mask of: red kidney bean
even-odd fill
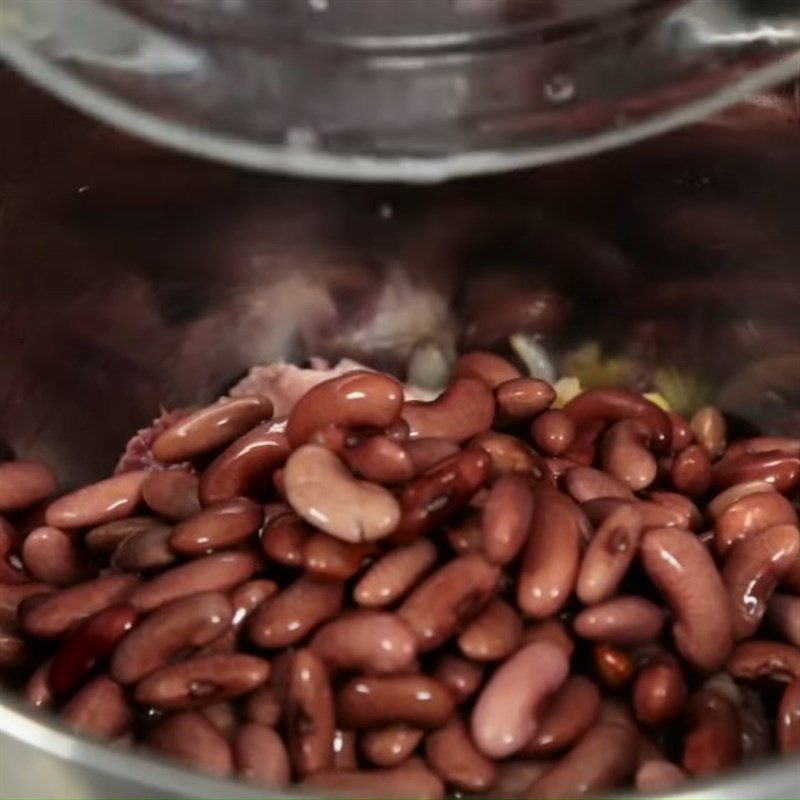
[[[398,613],[409,625],[416,638],[419,651],[426,652],[437,647],[446,641],[476,616],[489,601],[495,589],[500,571],[475,553],[459,557],[441,567],[416,588],[400,607]]]
[[[31,706],[38,709],[51,709],[55,703],[55,697],[50,684],[50,668],[53,660],[47,660],[41,664],[35,669],[26,683],[24,689],[24,696],[27,703]]]
[[[749,640],[736,645],[728,661],[726,669],[730,675],[739,680],[750,680],[769,679],[777,681],[789,681],[800,678],[800,648],[779,642],[763,640]]]
[[[768,625],[785,640],[796,647],[800,648],[800,596],[794,596],[786,594],[773,594],[768,606],[766,618]]]
[[[477,748],[471,739],[465,725],[458,717],[453,717],[445,726],[427,735],[425,746],[426,758],[433,770],[448,784],[460,790],[472,792],[484,792],[490,789],[497,779],[497,768],[493,761],[485,757]]]
[[[173,531],[169,526],[153,523],[151,526],[129,536],[118,545],[111,559],[112,566],[120,571],[137,572],[166,566],[176,561],[176,554],[170,547],[169,541]]]
[[[682,766],[692,776],[709,776],[718,774],[733,767],[740,762],[742,756],[741,745],[741,725],[736,709],[729,700],[717,692],[702,690],[689,697],[687,709],[689,728],[684,739]]]
[[[547,410],[540,414],[531,424],[530,433],[534,442],[539,449],[550,456],[561,456],[573,445],[577,432],[576,426],[572,419],[561,410]]]
[[[262,549],[267,557],[271,560],[287,566],[298,567],[303,564],[305,544],[314,531],[309,525],[287,508],[286,513],[279,513],[274,516],[266,515],[266,521],[262,529],[261,542]]]
[[[141,487],[148,473],[144,471],[127,472],[79,489],[52,502],[46,510],[45,517],[47,525],[63,529],[72,529],[96,525],[125,517],[132,513],[142,500]]]
[[[193,516],[200,511],[199,488],[199,481],[196,475],[177,469],[173,469],[149,473],[142,486],[142,496],[144,501],[152,511],[164,518],[175,521],[180,521]]]
[[[636,393],[621,389],[591,389],[578,395],[567,403],[563,410],[579,427],[591,420],[601,420],[608,422],[630,419],[640,422],[649,429],[654,448],[659,451],[667,450],[671,442],[672,425],[669,418],[664,411],[641,395]]]
[[[601,458],[603,470],[633,491],[638,491],[646,488],[656,479],[657,467],[655,458],[650,451],[650,429],[642,423],[628,419],[615,423],[604,436],[601,451]]]
[[[342,609],[344,590],[342,583],[316,580],[308,576],[302,576],[261,605],[253,614],[248,623],[248,637],[259,647],[274,649],[298,643],[324,622],[337,616]]]
[[[478,351],[472,351],[458,357],[455,364],[451,380],[462,378],[471,378],[483,381],[489,389],[493,390],[502,384],[522,377],[518,369],[505,359],[490,352]]]
[[[441,800],[445,795],[444,787],[439,779],[426,769],[416,766],[404,765],[396,768],[371,770],[329,770],[318,772],[304,779],[300,784],[300,788],[315,793],[333,793],[337,796],[356,798],[382,798],[403,800],[414,797],[418,800]]]
[[[496,480],[508,473],[519,473],[526,476],[530,476],[533,480],[554,485],[555,481],[545,459],[539,455],[530,447],[516,437],[494,431],[488,431],[473,438],[470,443],[470,448],[479,448],[489,454],[491,460],[490,467],[492,480]]]
[[[598,605],[584,609],[575,616],[573,624],[576,632],[582,638],[616,645],[627,646],[648,642],[657,639],[666,621],[666,615],[663,609],[644,598],[633,596],[620,596]]]
[[[779,751],[783,756],[800,753],[800,679],[796,679],[789,683],[783,693],[777,714],[777,740]]]
[[[552,618],[529,625],[523,633],[523,643],[527,644],[544,641],[553,644],[561,649],[570,659],[575,649],[575,643],[570,633],[562,622],[554,618]]]
[[[307,573],[317,578],[338,581],[344,581],[354,576],[366,564],[377,549],[373,543],[369,542],[354,544],[340,540],[323,533],[315,533],[306,542],[303,549],[303,564]]]
[[[325,663],[331,669],[357,670],[369,673],[395,673],[407,670],[413,663],[417,653],[414,635],[406,623],[396,614],[364,610],[347,613],[327,623],[314,635],[309,646]]]
[[[492,563],[503,566],[514,560],[524,544],[527,538],[533,516],[534,506],[533,494],[527,481],[517,474],[505,474],[491,488],[482,512],[482,549],[487,559]]]
[[[151,579],[132,592],[129,602],[141,612],[150,611],[173,600],[202,592],[220,592],[229,590],[250,578],[256,570],[257,564],[255,557],[247,552],[223,552],[201,558],[173,568]]]
[[[552,386],[545,381],[532,378],[521,377],[503,383],[494,388],[494,394],[497,407],[497,419],[499,424],[504,425],[528,421],[538,414],[547,410],[555,399],[556,393]]]
[[[403,445],[385,436],[371,436],[343,450],[344,460],[353,472],[369,481],[381,484],[393,484],[406,482],[416,474],[414,463]]]
[[[151,528],[155,526],[162,526],[161,521],[155,517],[143,516],[134,516],[105,523],[91,529],[83,538],[83,542],[88,549],[99,554],[112,554],[123,541],[134,534]]]
[[[49,681],[54,693],[62,697],[69,694],[80,685],[96,666],[110,656],[119,642],[133,627],[137,620],[137,614],[131,605],[120,604],[101,611],[88,619],[61,645],[52,662],[49,672]]]
[[[233,755],[227,739],[216,727],[200,713],[190,711],[175,714],[158,723],[149,733],[147,741],[149,746],[200,771],[224,777],[232,773],[233,767]]]
[[[595,723],[599,715],[601,704],[601,697],[596,685],[585,676],[576,675],[569,677],[566,681],[553,695],[542,711],[539,724],[532,737],[526,744],[522,752],[526,755],[534,756],[539,758],[557,753],[569,747]]]
[[[0,624],[0,669],[8,671],[22,669],[28,665],[30,655],[28,646],[25,640],[14,630],[10,630],[4,625]]]
[[[573,797],[600,792],[622,784],[632,776],[636,770],[638,733],[632,725],[601,719],[584,734],[570,751],[532,783],[523,796],[531,798],[556,798]]]
[[[0,583],[0,624],[15,626],[19,622],[18,612],[21,605],[27,598],[32,597],[49,595],[55,592],[56,588],[47,584],[28,581],[14,584]]]
[[[459,445],[451,440],[431,438],[421,438],[405,442],[403,446],[411,461],[413,469],[415,475],[420,475],[428,471],[441,462],[460,451]]]
[[[209,643],[230,627],[233,615],[231,600],[221,593],[207,592],[177,599],[159,608],[139,623],[118,645],[111,659],[110,670],[113,677],[122,684],[136,683],[165,665],[188,648],[199,648]]]
[[[692,500],[684,495],[674,492],[656,490],[649,492],[649,500],[654,503],[668,509],[671,509],[682,515],[685,519],[685,524],[682,526],[694,531],[699,531],[703,523],[703,518],[698,508]]]
[[[725,458],[735,458],[742,455],[769,452],[778,452],[794,456],[800,456],[800,438],[762,436],[742,439],[730,444],[725,453]]]
[[[348,438],[348,430],[340,425],[329,423],[313,433],[309,439],[308,443],[322,446],[329,450],[337,455],[341,456],[347,444]]]
[[[576,434],[573,442],[564,455],[582,466],[591,466],[595,459],[597,452],[597,444],[606,428],[606,424],[604,420],[597,419],[588,421],[582,425],[576,426]]]
[[[288,785],[291,778],[291,769],[286,748],[280,735],[270,728],[262,725],[249,723],[242,726],[236,733],[233,740],[233,757],[237,773],[245,780],[270,788],[279,788]]]
[[[523,554],[517,589],[517,604],[525,614],[537,618],[545,618],[555,614],[563,607],[575,587],[580,559],[581,538],[588,529],[588,522],[579,507],[569,497],[547,488],[540,488],[535,495],[535,510],[529,539]]]
[[[45,526],[34,529],[23,540],[21,556],[23,563],[30,576],[36,580],[61,586],[65,586],[76,583],[87,576],[88,570],[84,560],[78,550],[74,538],[55,528]]]
[[[415,727],[426,729],[439,728],[451,715],[455,707],[454,698],[444,686],[434,679],[425,675],[365,676],[351,679],[340,690],[337,697],[337,705],[340,722],[350,729],[374,729],[402,723]]]
[[[715,520],[729,507],[740,500],[749,495],[773,491],[774,493],[774,488],[769,484],[763,481],[750,481],[736,484],[724,490],[711,500],[706,508],[707,513],[710,519]]]
[[[672,527],[689,529],[690,522],[685,510],[681,510],[674,507],[643,500],[628,501],[617,498],[599,498],[582,504],[581,507],[593,525],[601,525],[612,512],[624,505],[635,505],[641,516],[643,530],[655,527]]]
[[[456,525],[446,527],[446,534],[447,540],[451,549],[456,555],[477,554],[483,554],[484,537],[480,518],[474,514],[469,514],[463,519],[458,521]]]
[[[698,443],[687,447],[675,457],[671,470],[671,481],[677,491],[692,497],[699,497],[705,495],[711,485],[712,466],[710,458],[704,447]]]
[[[459,703],[471,697],[481,685],[484,673],[484,666],[468,660],[456,655],[444,654],[437,660],[433,676],[449,690]]]
[[[43,598],[42,602],[21,614],[22,625],[26,631],[38,637],[51,638],[62,636],[82,620],[126,599],[137,584],[139,578],[128,575],[107,575],[82,584],[62,589]]]
[[[523,630],[521,618],[510,605],[500,598],[494,598],[486,607],[458,636],[458,647],[465,656],[475,661],[497,661],[505,658],[517,649],[522,639]]]
[[[726,591],[720,575],[706,547],[692,533],[668,528],[654,528],[645,532],[641,545],[643,563],[648,576],[665,597],[674,615],[673,635],[678,651],[698,670],[710,672],[722,667],[730,653],[733,639],[732,624]]]
[[[298,650],[288,657],[285,679],[285,701],[284,710],[290,759],[295,772],[302,777],[321,770],[329,769],[333,766],[335,719],[334,704],[329,679],[322,661],[310,650]]]
[[[333,747],[333,770],[354,770],[358,768],[357,740],[355,731],[350,731],[336,730],[334,734]]]
[[[15,512],[28,508],[46,499],[57,490],[57,480],[54,472],[46,465],[38,461],[9,461],[0,463],[0,513]]]
[[[489,679],[478,698],[472,714],[471,729],[473,740],[482,753],[491,758],[505,758],[521,750],[536,732],[540,723],[543,704],[566,680],[569,669],[568,659],[563,650],[548,642],[537,642],[523,647],[501,665]]]
[[[244,708],[244,715],[248,721],[273,728],[279,724],[282,714],[281,701],[274,686],[270,683],[256,689],[246,697]]]
[[[679,453],[684,449],[695,442],[695,436],[689,421],[684,418],[681,414],[674,412],[666,412],[671,422],[672,431],[671,446],[674,453]]]
[[[392,767],[400,765],[410,757],[423,738],[424,732],[420,729],[399,724],[380,729],[363,733],[360,740],[361,751],[369,762],[380,767]]]
[[[61,711],[65,724],[78,733],[86,734],[105,739],[117,738],[127,732],[133,723],[133,714],[122,687],[106,675],[100,675],[77,692]]]
[[[330,424],[339,425],[346,429],[361,428],[385,429],[397,420],[403,401],[403,387],[395,380],[387,375],[365,371],[354,371],[316,385],[299,399],[290,413],[285,434],[294,449],[306,443],[316,431]]]
[[[392,542],[406,542],[417,538],[439,526],[468,501],[488,477],[491,463],[490,457],[482,449],[471,447],[434,466],[430,471],[406,485],[400,497],[401,517]]]
[[[580,600],[587,604],[595,604],[608,599],[614,594],[627,573],[635,557],[642,531],[642,520],[641,515],[635,504],[623,504],[606,518],[591,540],[581,563],[576,584],[576,593]]]
[[[443,394],[433,401],[408,401],[403,404],[401,416],[409,424],[410,439],[425,438],[435,438],[448,439],[458,442],[463,442],[492,427],[495,410],[495,399],[483,381],[470,378],[460,378],[455,380]]]
[[[759,627],[774,589],[800,553],[800,532],[797,527],[788,524],[765,529],[757,535],[740,541],[731,549],[722,572],[722,578],[728,593],[733,620],[734,639],[738,641],[753,636]]]
[[[357,583],[353,592],[354,599],[360,605],[370,607],[381,607],[391,604],[402,597],[415,586],[418,581],[429,571],[436,561],[437,551],[435,547],[429,540],[421,539],[415,542],[393,549],[379,558]]]
[[[548,769],[552,766],[552,762],[533,760],[507,760],[496,763],[497,778],[492,788],[492,796],[500,800],[518,800],[526,789]]]
[[[203,505],[209,505],[239,496],[261,496],[266,479],[278,468],[283,466],[291,451],[286,435],[283,431],[275,430],[273,423],[262,423],[229,445],[202,473],[199,483],[199,497]]]
[[[240,696],[252,691],[267,680],[270,670],[269,662],[255,656],[238,653],[227,653],[192,658],[162,667],[150,673],[136,685],[135,698],[139,704],[162,709],[183,709]]]
[[[219,701],[221,702],[205,705],[199,709],[201,713],[225,735],[230,737],[234,735],[239,726],[239,721],[237,712],[232,703],[227,701]]]
[[[627,653],[611,645],[596,645],[592,650],[595,669],[597,674],[605,686],[612,690],[618,690],[625,686],[632,679],[635,667],[632,660]]]
[[[691,419],[690,426],[699,444],[703,446],[711,458],[715,460],[721,456],[725,450],[727,441],[727,425],[724,417],[717,407],[707,406],[697,411]]]
[[[790,566],[786,573],[784,574],[781,585],[787,591],[800,595],[800,557],[798,557]]]
[[[687,775],[680,767],[662,758],[654,758],[643,762],[639,767],[636,773],[635,780],[636,791],[645,794],[667,794],[683,785],[687,780]]]
[[[715,548],[720,555],[726,555],[734,543],[764,529],[784,525],[798,525],[798,515],[791,503],[783,496],[773,491],[747,495],[729,506],[717,518],[714,525],[714,536]]]
[[[188,555],[198,555],[211,551],[224,549],[245,541],[259,530],[264,516],[261,506],[248,498],[233,498],[209,505],[201,511],[177,525],[170,539],[170,546],[177,552]]]
[[[226,398],[191,414],[165,430],[154,442],[152,448],[153,456],[160,461],[170,463],[186,461],[224,446],[241,436],[259,423],[271,419],[273,412],[272,402],[264,396],[244,396],[232,399]]]
[[[629,488],[615,477],[590,467],[575,467],[566,472],[564,478],[564,484],[568,493],[577,503],[584,503],[600,498],[619,498],[625,500],[634,500],[635,496]]]
[[[687,685],[681,666],[671,655],[664,654],[658,656],[645,665],[636,678],[633,690],[633,705],[636,717],[639,721],[652,726],[660,726],[678,716],[684,708],[687,695]]]
[[[773,485],[776,491],[785,494],[791,494],[800,484],[800,457],[788,455],[780,451],[765,452],[741,455],[734,458],[723,458],[713,467],[712,482],[717,489],[723,489],[733,485],[749,481],[760,480]]]
[[[311,524],[329,534],[345,541],[356,543],[384,538],[398,527],[401,513],[399,504],[393,495],[384,487],[354,478],[342,461],[333,453],[320,445],[308,444],[301,447],[290,456],[284,469],[284,480],[287,499],[297,514]]]

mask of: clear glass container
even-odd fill
[[[0,14],[1,51],[17,69],[83,110],[148,139],[200,155],[254,168],[328,177],[429,181],[553,162],[626,144],[704,117],[800,69],[800,8],[796,0],[73,0],[4,0]]]

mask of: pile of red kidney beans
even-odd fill
[[[433,402],[405,401],[403,386],[389,375],[359,369],[314,386],[280,419],[266,396],[227,397],[204,409],[167,415],[140,441],[139,466],[61,496],[51,469],[33,460],[0,462],[0,667],[33,706],[55,712],[73,730],[133,748],[144,746],[218,776],[235,775],[259,784],[371,797],[565,797],[629,786],[645,792],[668,791],[695,777],[713,776],[759,757],[800,752],[800,535],[796,502],[800,483],[800,439],[766,437],[727,441],[725,418],[710,406],[687,420],[628,390],[590,389],[559,406],[555,389],[489,352],[471,352],[458,358],[449,388]]]

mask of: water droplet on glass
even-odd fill
[[[313,150],[317,148],[319,143],[316,133],[309,128],[297,127],[286,130],[285,140],[289,148],[300,150]]]
[[[573,100],[576,93],[576,87],[571,77],[564,74],[555,74],[550,80],[545,83],[544,90],[545,99],[555,104],[564,104]]]

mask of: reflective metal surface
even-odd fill
[[[735,416],[737,426],[800,434],[800,125],[795,86],[703,125],[617,153],[513,176],[454,183],[424,190],[387,184],[372,186],[303,182],[243,174],[170,155],[101,128],[0,71],[5,118],[0,134],[0,438],[21,456],[36,455],[56,464],[68,485],[109,471],[130,432],[166,407],[212,398],[253,364],[283,356],[300,359],[314,352],[352,355],[401,370],[410,347],[420,340],[455,341],[475,307],[532,287],[558,291],[569,303],[566,325],[543,340],[554,356],[589,339],[644,366],[670,365]],[[0,705],[0,793],[4,796],[139,796],[242,797],[255,791],[219,783],[121,751],[79,741],[5,692]],[[686,791],[692,797],[798,796],[798,766],[795,762],[750,765],[741,773]]]

